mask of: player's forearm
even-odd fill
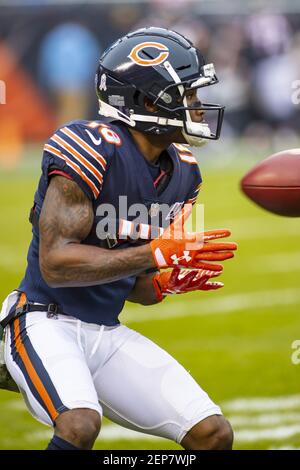
[[[138,277],[135,285],[133,289],[127,299],[128,301],[145,305],[152,305],[157,303],[161,301],[157,297],[156,292],[154,288],[153,281],[153,277],[155,273],[150,274],[143,274]]]
[[[61,247],[54,249],[49,253],[40,252],[40,266],[43,277],[50,287],[81,287],[101,284],[118,280],[122,278],[141,273],[145,270],[155,266],[155,263],[149,245],[125,249],[111,250],[75,243],[69,243]]]

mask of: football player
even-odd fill
[[[102,415],[127,428],[174,440],[186,449],[230,449],[232,445],[232,430],[219,408],[177,361],[153,342],[119,322],[118,318],[126,300],[146,305],[161,302],[167,295],[220,288],[224,284],[210,280],[221,274],[223,267],[217,263],[232,257],[237,244],[218,241],[231,233],[227,230],[216,230],[202,233],[202,243],[197,242],[198,233],[184,233],[183,227],[188,211],[179,209],[186,203],[194,203],[202,181],[196,159],[184,144],[200,146],[208,139],[219,139],[224,110],[222,106],[200,103],[198,91],[217,82],[213,64],[207,64],[199,51],[184,37],[173,31],[151,27],[131,33],[114,43],[101,57],[96,76],[96,85],[101,117],[95,121],[75,121],[59,128],[44,146],[42,172],[31,213],[33,234],[28,253],[28,267],[20,286],[7,297],[2,308],[1,323],[5,331],[5,360],[9,373],[23,395],[29,410],[35,418],[55,430],[47,449],[91,449],[100,430]],[[120,196],[125,197],[128,207],[146,207],[146,216],[143,220],[121,214]],[[171,208],[159,224],[153,224],[151,217],[163,205]],[[110,207],[115,210],[113,230],[104,212]],[[216,114],[215,129],[208,124],[211,113]]]

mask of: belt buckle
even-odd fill
[[[47,318],[58,319],[58,305],[53,303],[49,303],[51,304],[48,304],[47,314]]]

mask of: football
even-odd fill
[[[282,151],[272,155],[260,162],[247,173],[241,181],[241,189],[245,195],[261,207],[273,213],[285,216],[296,217],[300,217],[300,148]]]

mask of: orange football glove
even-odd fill
[[[192,210],[184,208],[174,221],[164,232],[161,236],[151,241],[150,245],[153,257],[158,268],[175,267],[173,266],[218,271],[222,270],[222,265],[210,263],[207,261],[221,261],[234,257],[233,251],[237,249],[237,244],[228,242],[218,243],[210,243],[210,241],[230,236],[231,232],[226,229],[209,231],[201,233],[184,233],[184,222]]]
[[[215,290],[223,287],[225,285],[221,282],[207,282],[212,278],[219,276],[222,272],[222,270],[217,271],[201,270],[193,270],[174,268],[172,271],[164,272],[157,274],[153,277],[153,284],[157,298],[160,302],[165,295],[176,294],[181,294],[198,290]]]

